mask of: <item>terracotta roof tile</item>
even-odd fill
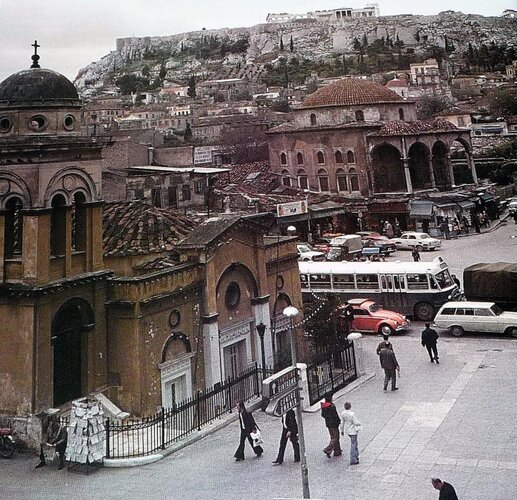
[[[141,201],[132,201],[130,202],[117,202],[105,204],[103,212],[103,250],[105,256],[141,255],[160,252],[169,251],[195,227],[196,223],[187,217],[171,210],[160,209]]]
[[[378,131],[371,135],[376,136],[387,136],[412,135],[426,133],[438,132],[459,131],[459,129],[452,123],[444,119],[433,119],[435,120],[410,122],[396,121],[388,122]]]
[[[307,97],[303,103],[302,108],[309,108],[331,106],[341,106],[360,105],[375,104],[389,102],[404,102],[404,99],[394,92],[382,85],[366,80],[351,78],[345,78],[337,82],[319,89],[315,92]]]

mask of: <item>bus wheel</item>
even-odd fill
[[[434,315],[434,308],[431,303],[424,302],[420,302],[415,305],[414,309],[415,317],[419,320],[425,321],[429,321],[433,319]]]
[[[452,335],[456,337],[460,337],[464,335],[464,329],[460,326],[455,325],[457,326],[452,326],[449,330],[451,334]]]
[[[385,323],[381,325],[379,329],[379,333],[383,335],[391,335],[395,333],[392,327]]]

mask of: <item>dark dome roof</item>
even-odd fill
[[[7,104],[10,108],[16,105],[43,106],[81,105],[76,88],[66,77],[56,72],[46,69],[36,68],[21,71],[10,76],[0,84],[0,104]]]
[[[371,81],[353,78],[344,78],[332,84],[323,87],[307,97],[303,103],[302,108],[308,108],[332,106],[346,106],[376,104],[388,102],[404,102],[404,99],[394,92],[382,85],[371,82]]]

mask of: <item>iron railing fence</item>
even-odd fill
[[[261,395],[261,385],[263,370],[255,364],[236,377],[230,378],[205,391],[199,391],[192,397],[171,408],[163,408],[155,414],[146,418],[119,423],[111,419],[106,419],[106,458],[128,458],[149,455],[178,441],[195,431],[200,431],[202,427],[227,413],[231,413],[235,407],[238,401],[247,401]],[[267,368],[266,376],[273,371]]]
[[[307,372],[309,396],[311,406],[328,394],[333,393],[357,379],[357,372],[354,347],[353,342],[346,341],[337,347],[324,350],[319,349],[316,355],[316,363],[312,364],[307,367]]]

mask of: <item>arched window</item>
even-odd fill
[[[317,154],[317,163],[320,164],[324,164],[325,162],[324,155],[322,151],[318,151]]]
[[[55,256],[61,256],[65,254],[66,248],[66,201],[63,195],[59,194],[54,196],[51,203],[52,209],[51,215],[50,240],[50,246],[51,254]]]
[[[310,121],[311,125],[316,125],[317,121],[316,116],[313,112],[310,116]]]
[[[21,199],[17,197],[12,197],[6,202],[5,207],[6,210],[5,219],[4,258],[11,258],[22,253],[23,218],[22,213],[23,203]]]
[[[359,185],[358,176],[357,172],[355,168],[350,168],[349,171],[349,179],[350,189],[353,193],[355,191],[359,191]]]
[[[302,169],[301,169],[299,170],[298,171],[298,184],[300,189],[309,189],[308,182],[308,177],[306,172]]]
[[[297,164],[299,165],[303,165],[304,163],[304,159],[303,154],[302,152],[298,152],[297,155]]]
[[[335,153],[335,162],[338,164],[343,163],[343,155],[341,151],[339,150],[338,149]]]
[[[85,195],[81,191],[74,194],[74,203],[72,213],[72,248],[76,251],[86,251],[86,209],[85,205],[86,199]]]
[[[280,156],[280,161],[281,165],[287,165],[287,156],[283,151]]]
[[[355,156],[353,152],[354,151],[349,150],[347,153],[347,163],[351,164],[355,164]]]
[[[329,184],[329,180],[328,175],[325,169],[319,169],[318,172],[318,176],[319,188],[320,192],[328,192],[330,191]]]
[[[348,190],[348,184],[346,174],[344,170],[342,169],[338,169],[336,173],[336,181],[338,192],[347,192]]]
[[[291,178],[289,172],[289,171],[284,169],[281,173],[282,177],[282,184],[285,186],[291,186]]]
[[[364,121],[364,114],[362,110],[357,110],[355,113],[356,121]]]
[[[399,119],[400,121],[404,121],[405,120],[404,116],[404,112],[403,108],[399,108]]]

